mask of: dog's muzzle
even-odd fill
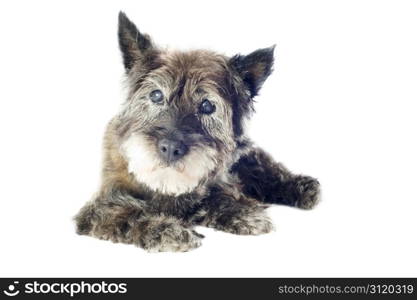
[[[188,151],[188,147],[182,142],[184,141],[171,139],[163,138],[158,143],[158,147],[159,153],[164,160],[168,163],[171,163],[178,160],[184,156]]]

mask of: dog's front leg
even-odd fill
[[[204,204],[202,209],[196,215],[200,220],[199,224],[205,226],[230,233],[244,235],[257,235],[267,233],[273,230],[273,225],[270,219],[267,215],[265,211],[266,206],[244,198],[237,199],[231,194],[218,190],[202,201]]]
[[[314,207],[319,200],[320,192],[320,185],[317,179],[309,176],[299,175],[294,175],[285,167],[280,163],[275,162],[270,156],[261,149],[254,149],[247,154],[241,157],[232,167],[231,172],[237,175],[242,185],[242,192],[246,195],[266,203],[279,204],[298,207],[305,209],[310,209]]]
[[[101,239],[136,245],[152,252],[171,251],[178,252],[188,251],[201,245],[201,241],[202,235],[200,235],[190,228],[188,228],[179,220],[175,218],[161,215],[149,214],[146,208],[146,202],[135,198],[121,191],[112,191],[99,196],[93,201],[85,205],[75,217],[78,234],[89,235]]]

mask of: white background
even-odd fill
[[[0,246],[0,276],[332,276],[416,276],[417,148],[416,136],[417,122],[417,6],[413,1],[182,1],[83,1],[2,1],[0,5]],[[258,237],[236,236],[203,228],[196,229],[206,235],[202,247],[192,252],[151,254],[129,245],[116,244],[76,235],[71,218],[98,188],[101,159],[101,140],[106,123],[117,111],[123,97],[121,86],[123,71],[116,35],[117,13],[123,9],[142,31],[150,33],[156,42],[176,48],[209,48],[231,55],[277,44],[275,72],[267,81],[256,104],[257,114],[251,122],[250,133],[254,140],[294,171],[318,177],[323,188],[323,201],[315,210],[307,212],[285,207],[272,207],[269,213],[278,228],[274,233]]]

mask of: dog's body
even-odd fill
[[[282,165],[274,162],[268,154],[253,145],[244,132],[244,123],[253,110],[253,99],[272,70],[274,48],[260,49],[246,56],[238,55],[230,58],[207,51],[172,52],[161,50],[154,46],[149,37],[140,33],[124,14],[119,14],[119,41],[129,86],[129,93],[120,113],[109,123],[104,142],[105,154],[101,190],[93,201],[86,204],[76,216],[77,232],[116,242],[131,243],[152,251],[185,251],[200,246],[202,236],[193,230],[194,226],[201,225],[236,234],[260,234],[269,232],[274,227],[264,211],[268,203],[281,204],[303,208],[312,208],[319,199],[319,181],[307,176],[293,175]]]

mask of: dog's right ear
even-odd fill
[[[142,34],[137,28],[134,23],[127,18],[126,14],[121,11],[120,10],[118,20],[118,36],[120,49],[122,53],[123,62],[126,72],[129,72],[136,63],[140,63],[144,68],[147,62],[148,63],[151,57],[155,52],[154,47],[150,38],[147,34]]]

